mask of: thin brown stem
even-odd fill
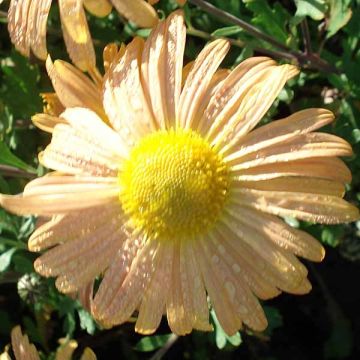
[[[305,54],[312,54],[313,51],[312,51],[310,34],[308,25],[306,17],[301,23],[301,30],[303,35],[303,39],[305,51]]]
[[[225,21],[225,22],[237,25],[245,30],[250,34],[267,42],[279,50],[270,50],[258,47],[253,49],[261,53],[266,54],[278,58],[284,58],[292,61],[304,68],[314,69],[328,73],[340,73],[339,69],[320,58],[319,55],[310,51],[301,52],[290,49],[288,46],[282,43],[248,23],[222,10],[203,0],[187,0],[192,4],[196,5],[205,11]],[[308,50],[311,50],[310,45],[310,37],[308,33],[308,29],[304,27]]]
[[[156,352],[150,359],[151,360],[159,360],[163,358],[163,357],[167,352],[175,343],[178,340],[179,336],[175,334],[172,334],[169,338],[165,345]]]

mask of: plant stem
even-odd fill
[[[282,43],[250,24],[238,18],[231,14],[217,8],[211,4],[206,1],[202,0],[189,0],[189,2],[193,4],[198,6],[207,12],[217,17],[222,19],[226,22],[230,22],[231,23],[239,26],[245,30],[250,34],[258,38],[262,39],[276,47],[282,50],[289,51],[290,49],[289,47]]]
[[[311,54],[313,53],[311,45],[311,41],[307,19],[305,18],[301,23],[301,28],[303,36],[303,39],[305,51],[306,54]]]
[[[311,52],[310,43],[310,38],[308,32],[307,24],[304,24],[304,37],[306,37],[306,46],[307,48],[305,52],[301,52],[290,49],[288,46],[282,43],[250,24],[242,20],[227,12],[217,8],[206,1],[202,0],[189,0],[187,1],[199,7],[205,11],[225,21],[225,22],[234,24],[239,26],[252,35],[263,40],[280,50],[271,50],[260,48],[254,48],[254,50],[271,56],[289,59],[295,61],[300,66],[306,68],[310,68],[322,71],[328,73],[340,73],[339,69],[320,58],[318,54]]]
[[[178,340],[179,336],[175,334],[172,334],[164,346],[157,351],[150,359],[151,360],[160,360],[173,345]]]
[[[193,36],[201,38],[207,40],[212,40],[216,39],[221,38],[228,40],[232,45],[240,48],[244,48],[246,45],[246,43],[240,40],[223,37],[216,36],[200,30],[193,28],[188,28],[187,30],[187,34]],[[295,60],[296,62],[296,57],[289,53],[278,50],[272,50],[258,47],[254,47],[254,50],[259,53],[270,56],[276,58],[281,59],[285,58],[291,60]]]

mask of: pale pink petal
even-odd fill
[[[129,146],[133,146],[137,141],[147,134],[157,129],[153,115],[150,110],[144,92],[140,76],[140,70],[139,63],[143,45],[143,40],[139,38],[135,38],[126,48],[124,55],[120,58],[118,62],[113,62],[107,74],[103,90],[103,101],[105,110],[112,126],[120,135]]]
[[[106,115],[105,115],[102,103],[102,97],[100,89],[86,76],[74,66],[61,60],[58,60],[53,63],[50,57],[48,57],[46,63],[47,71],[60,102],[64,105],[65,108],[72,107],[84,107],[96,112],[102,119],[106,120]]]
[[[144,293],[139,309],[139,312],[135,327],[136,331],[142,334],[151,334],[155,332],[159,325],[165,310],[166,299],[169,290],[171,275],[171,271],[170,271],[173,261],[174,251],[174,247],[171,241],[163,241],[160,245],[154,265],[154,271],[151,277],[150,282]]]
[[[232,171],[237,171],[263,165],[280,163],[317,157],[325,157],[348,156],[352,155],[352,150],[350,145],[344,140],[336,136],[324,133],[307,133],[309,134],[300,135],[286,142],[275,145],[244,156],[240,158],[229,156],[226,161],[232,166]]]
[[[48,216],[66,213],[70,211],[74,211],[88,208],[94,206],[110,203],[118,200],[119,192],[119,187],[115,179],[112,183],[92,181],[89,179],[89,183],[77,183],[77,178],[73,178],[73,182],[62,184],[61,181],[56,185],[47,185],[47,184],[36,186],[31,190],[31,183],[30,183],[28,192],[23,194],[13,196],[0,194],[0,205],[10,211],[19,215],[32,214]],[[33,180],[38,184],[40,179]]]
[[[133,0],[129,1],[119,0],[111,0],[111,2],[118,12],[126,18],[134,22],[138,25],[142,27],[151,27],[155,26],[158,21],[158,17],[156,12],[154,8],[145,1],[143,0]]]
[[[96,67],[96,63],[95,52],[90,34],[84,9],[83,8],[83,0],[59,0],[59,9],[65,43],[70,57],[72,61],[77,67],[83,71],[88,71]]]
[[[310,158],[285,162],[281,162],[273,164],[262,165],[238,171],[234,174],[234,179],[238,181],[256,181],[273,179],[277,178],[293,176],[304,177],[312,177],[322,179],[326,179],[344,183],[351,183],[351,173],[345,164],[341,159],[333,157],[313,157]]]
[[[208,44],[201,52],[196,59],[182,90],[178,109],[177,120],[180,127],[188,129],[192,128],[192,123],[197,112],[205,96],[214,74],[228,52],[230,46],[227,40],[219,39]]]
[[[128,320],[138,306],[151,279],[154,272],[154,265],[157,260],[158,251],[160,244],[154,240],[146,241],[136,253],[138,246],[134,240],[126,243],[127,247],[120,250],[109,269],[107,270],[94,299],[92,311],[96,318],[108,325],[120,324]]]
[[[297,112],[284,119],[274,121],[258,128],[246,135],[237,145],[226,159],[235,159],[274,145],[287,141],[296,137],[313,131],[333,121],[334,117],[333,113],[330,110],[313,108],[315,109],[308,109]]]
[[[341,197],[343,197],[345,193],[345,187],[343,183],[334,181],[307,177],[283,177],[271,179],[252,181],[234,181],[233,186],[240,188],[248,188],[257,190],[278,191],[287,191],[308,193],[330,195]]]
[[[335,224],[351,222],[359,219],[359,209],[338,197],[325,195],[303,193],[299,192],[264,191],[241,188],[243,189],[233,189],[233,193],[232,200],[237,204],[250,207],[272,214],[282,216],[290,216],[307,221],[325,224]]]
[[[163,129],[175,128],[176,114],[178,108],[181,88],[184,50],[185,45],[186,31],[182,12],[178,11],[173,13],[163,22],[155,28],[146,42],[144,49],[141,68],[145,87],[154,113],[159,123]]]

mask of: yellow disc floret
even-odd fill
[[[150,238],[156,237],[170,240],[176,238],[190,238],[208,231],[218,219],[224,206],[228,194],[229,180],[228,170],[220,155],[198,134],[190,130],[172,130],[168,131],[159,131],[143,138],[137,146],[131,151],[130,156],[119,173],[119,180],[121,189],[120,198],[124,212],[129,215],[131,226],[142,231]]]

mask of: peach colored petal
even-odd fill
[[[52,82],[52,84],[60,101],[66,108],[71,107],[84,107],[94,111],[102,118],[107,119],[103,109],[101,91],[91,80],[75,67],[70,64],[60,60],[58,60],[53,63],[50,57],[48,57],[46,63],[47,72]]]
[[[227,334],[232,335],[242,327],[242,321],[230,300],[227,292],[224,287],[224,279],[220,278],[224,270],[220,274],[215,270],[219,269],[213,265],[211,258],[205,251],[198,239],[197,241],[191,244],[196,255],[198,264],[204,281],[207,292],[210,298],[211,303],[216,313],[216,315],[222,327]]]
[[[102,139],[92,137],[93,134],[84,132],[74,128],[66,124],[58,124],[54,129],[51,143],[46,148],[44,152],[39,154],[39,160],[44,166],[64,173],[75,174],[116,177],[119,169],[122,163],[122,158],[118,155],[115,157],[109,149],[106,138]]]
[[[119,163],[127,157],[129,152],[129,149],[115,131],[103,122],[101,118],[95,113],[88,109],[84,108],[68,108],[61,114],[61,118],[65,119],[68,124],[80,134],[82,138],[86,139],[91,144],[103,149],[113,161]]]
[[[93,228],[91,232],[84,232],[84,228],[80,235],[57,246],[48,251],[36,260],[34,264],[35,270],[44,276],[59,276],[56,283],[59,290],[66,293],[75,292],[95,278],[99,274],[109,265],[114,255],[121,247],[126,237],[122,227],[123,220],[121,212],[105,216],[98,214],[103,219],[97,222],[97,227]],[[80,216],[87,214],[79,213]]]
[[[88,71],[96,67],[95,51],[93,45],[86,18],[85,12],[83,8],[83,0],[59,0],[59,5],[60,15],[65,43],[70,57],[72,61],[77,67],[83,71]]]
[[[298,192],[264,191],[241,188],[243,189],[233,189],[232,201],[238,204],[250,207],[272,214],[282,216],[290,216],[307,221],[325,224],[334,224],[351,222],[359,219],[359,210],[355,207],[342,199],[335,196],[302,193]]]
[[[143,0],[133,0],[129,1],[125,0],[110,0],[118,12],[126,18],[134,22],[141,27],[152,27],[156,25],[158,21],[158,17],[156,12],[154,8],[149,4]]]
[[[27,33],[27,29],[30,25],[29,24],[30,20],[28,16],[31,6],[32,0],[23,0],[21,3],[17,0],[11,0],[8,12],[8,30],[10,35],[11,41],[15,46],[16,49],[23,55],[28,57],[30,54],[30,47],[31,39]]]
[[[191,333],[193,326],[193,318],[194,314],[191,301],[189,301],[188,294],[185,294],[186,285],[183,291],[181,277],[186,275],[185,282],[190,281],[187,278],[187,274],[181,273],[180,267],[181,249],[180,251],[181,242],[177,241],[174,241],[174,249],[173,260],[171,266],[171,276],[169,286],[168,295],[166,303],[167,317],[171,331],[179,335],[185,335]],[[185,298],[187,299],[185,304]],[[183,263],[184,259],[182,259]]]
[[[127,142],[128,146],[132,146],[140,139],[157,128],[153,115],[146,100],[140,77],[139,63],[144,41],[140,38],[135,38],[126,48],[125,53],[121,58],[118,63],[113,63],[109,70],[104,84],[103,95],[103,101],[105,110],[112,126],[119,134],[123,140]]]
[[[145,44],[142,59],[142,63],[141,67],[143,78],[143,82],[151,104],[153,112],[156,116],[161,128],[166,129],[175,128],[176,114],[178,108],[181,89],[183,62],[186,35],[186,31],[183,14],[180,10],[173,13],[152,32]]]
[[[246,135],[233,150],[233,152],[225,159],[229,161],[233,159],[239,158],[248,154],[256,152],[260,150],[292,139],[296,137],[313,131],[333,121],[334,117],[333,113],[330,110],[313,108],[315,109],[308,109],[297,112],[284,119],[274,121],[258,128]]]
[[[202,242],[205,251],[210,258],[215,271],[219,274],[222,282],[222,285],[235,309],[244,323],[256,331],[263,331],[267,326],[267,321],[264,312],[257,299],[252,292],[243,276],[239,276],[232,266],[229,266],[225,254],[221,252],[224,250],[220,240],[216,238],[214,233],[210,234],[211,241],[205,238]]]
[[[128,320],[141,301],[145,290],[151,279],[154,272],[154,265],[157,260],[159,245],[158,241],[153,240],[146,241],[134,257],[134,252],[136,244],[129,244],[128,249],[123,249],[118,253],[117,257],[109,269],[106,273],[93,302],[93,312],[96,318],[108,324],[120,324]]]
[[[72,211],[89,208],[90,207],[113,202],[118,201],[119,187],[117,183],[102,183],[96,182],[80,183],[76,184],[76,177],[73,183],[64,184],[35,186],[32,190],[22,194],[13,196],[9,195],[0,194],[0,205],[13,213],[21,215],[30,214],[42,215],[46,216],[66,213]],[[39,179],[33,181],[39,182]]]
[[[202,116],[201,122],[208,125],[208,136],[211,141],[228,120],[239,108],[245,93],[264,76],[267,72],[275,67],[276,63],[274,60],[266,57],[252,57],[240,63],[229,75],[210,100],[206,109]]]
[[[88,283],[79,289],[77,296],[77,298],[81,304],[83,308],[89,312],[90,314],[92,305],[94,293],[94,286],[95,280],[93,280]]]
[[[339,182],[346,183],[351,183],[351,173],[350,171],[342,160],[334,157],[324,158],[312,157],[314,158],[310,158],[279,163],[274,164],[262,165],[247,169],[243,169],[235,172],[234,177],[237,181],[256,181],[273,179],[287,176],[311,177],[332,180]]]
[[[249,226],[259,232],[271,242],[285,250],[312,261],[322,261],[325,255],[325,250],[320,242],[307,233],[288,226],[285,222],[279,219],[275,216],[266,214],[259,211],[244,207],[245,206],[236,206],[234,209],[235,213],[238,213],[243,222],[247,222]]]
[[[111,3],[107,0],[83,0],[83,4],[86,10],[90,12],[92,14],[98,17],[105,17],[109,15],[112,9],[112,7]]]
[[[26,35],[30,40],[31,49],[38,58],[45,60],[47,56],[46,41],[46,34],[47,20],[52,0],[32,0],[28,15],[28,22],[27,33]]]
[[[245,280],[253,293],[260,299],[270,299],[280,294],[281,291],[278,290],[274,284],[276,281],[269,282],[267,278],[265,278],[260,274],[252,269],[252,266],[247,263],[251,256],[245,260],[233,249],[231,244],[217,228],[213,230],[217,240],[222,243],[215,245],[224,259],[235,274]],[[242,241],[240,239],[236,239],[233,244],[237,246],[236,242]],[[247,257],[247,253],[245,250],[243,256]],[[252,265],[257,266],[258,262]],[[261,259],[258,263],[262,264]],[[242,245],[246,247],[246,244]]]
[[[240,188],[248,188],[257,190],[278,191],[291,191],[307,193],[330,195],[334,196],[343,197],[345,193],[345,187],[342,183],[329,180],[320,179],[303,177],[281,177],[281,178],[253,181],[238,181],[234,183],[234,186]]]
[[[55,126],[60,123],[65,123],[67,122],[63,119],[59,117],[51,115],[44,113],[41,113],[34,115],[31,119],[34,125],[40,129],[47,132],[52,133],[54,129]]]
[[[242,321],[256,330],[262,330],[267,327],[267,322],[259,302],[250,290],[246,282],[236,274],[234,272],[233,268],[229,267],[221,253],[218,249],[220,243],[214,238],[212,233],[211,237],[217,246],[215,246],[207,239],[203,239],[196,244],[199,258],[206,287],[209,294],[210,300],[213,304],[218,320],[228,335],[233,335],[241,326]],[[228,310],[219,309],[217,299],[222,298],[223,305],[228,305]],[[233,327],[237,324],[237,329]]]
[[[226,55],[230,47],[229,42],[223,39],[218,39],[208,44],[201,52],[196,59],[194,64],[188,76],[181,93],[179,106],[178,109],[177,120],[180,127],[188,129],[192,127],[192,123],[201,103],[202,102],[211,82],[213,76]]]
[[[171,241],[163,241],[159,247],[158,253],[154,267],[154,271],[151,277],[150,282],[144,293],[139,309],[139,312],[135,327],[135,331],[144,334],[151,334],[155,332],[159,325],[163,314],[164,314],[167,295],[169,290],[171,274],[170,270],[172,265],[174,253],[174,247]]]
[[[110,205],[97,206],[87,209],[81,210],[80,212],[74,211],[68,214],[55,216],[37,228],[29,238],[28,246],[30,251],[40,251],[60,243],[71,241],[79,237],[84,233],[89,233],[95,230],[104,220],[104,219],[113,217],[121,211],[120,205],[118,202]],[[99,216],[100,213],[103,216]]]
[[[235,171],[246,169],[257,166],[269,164],[276,164],[280,162],[285,162],[310,158],[317,157],[324,157],[347,156],[352,155],[352,150],[350,145],[344,140],[336,136],[328,134],[315,132],[298,136],[286,142],[275,145],[241,157],[232,160],[230,156],[227,160],[230,162],[232,172]]]
[[[226,114],[226,121],[218,134],[214,138],[212,143],[222,148],[221,153],[229,153],[242,137],[250,132],[259,122],[268,110],[284,86],[287,80],[293,76],[296,68],[294,66],[286,64],[286,65],[277,66],[264,71],[261,77],[255,80],[251,79],[243,85],[241,99],[239,108]]]
[[[290,293],[295,293],[296,290],[304,280],[306,275],[302,272],[296,271],[290,267],[285,271],[278,267],[276,263],[270,262],[264,256],[264,251],[258,252],[246,242],[245,236],[250,236],[250,240],[252,237],[252,233],[244,235],[244,232],[238,232],[224,223],[222,223],[217,228],[225,247],[229,247],[230,251],[237,260],[239,265],[244,269],[248,269],[246,275],[250,279],[249,286],[253,280],[257,283],[253,283],[257,287],[252,287],[254,292],[256,293],[260,290],[261,294],[270,298],[278,294],[274,288],[275,287]],[[266,281],[271,287],[266,287]],[[258,281],[261,279],[262,283]]]

